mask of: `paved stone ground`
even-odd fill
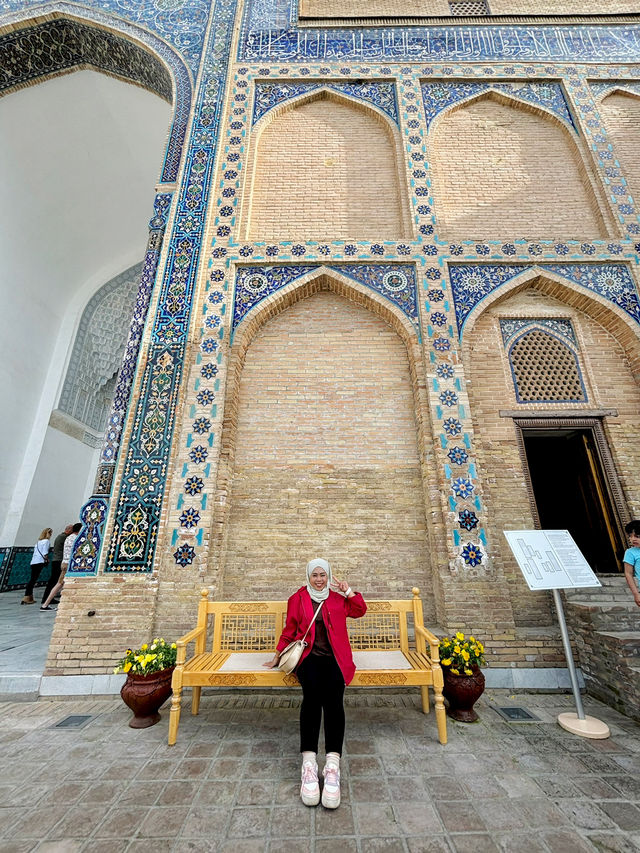
[[[414,694],[348,693],[347,741],[343,767],[343,805],[335,812],[303,806],[298,799],[297,694],[204,693],[200,717],[183,714],[177,746],[167,747],[168,712],[156,727],[138,732],[127,727],[129,712],[117,698],[0,702],[0,849],[5,853],[88,851],[92,853],[218,851],[229,853],[351,853],[410,853],[510,851],[514,853],[640,850],[640,729],[635,723],[587,697],[586,711],[610,723],[612,738],[593,742],[563,732],[555,721],[556,713],[572,708],[571,696],[488,692],[478,704],[482,722],[472,725],[450,723],[450,743],[443,747],[437,742],[434,715],[422,716]],[[504,723],[493,706],[521,704],[541,718],[539,723]],[[69,714],[88,714],[93,718],[81,730],[51,728]]]

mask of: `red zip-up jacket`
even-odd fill
[[[366,614],[367,606],[361,594],[356,592],[353,597],[347,598],[331,590],[317,618],[323,618],[334,655],[347,685],[352,681],[356,668],[354,663],[346,625],[346,617],[358,618]],[[279,653],[290,643],[303,637],[318,605],[312,600],[305,585],[299,589],[288,599],[286,620],[284,628],[276,648]],[[315,622],[308,633],[305,641],[309,644],[302,654],[301,663],[309,654],[315,638]]]

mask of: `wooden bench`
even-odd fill
[[[177,661],[172,680],[173,695],[170,714],[168,743],[173,746],[177,739],[183,688],[192,687],[192,714],[198,714],[202,687],[250,687],[254,688],[298,686],[297,677],[263,667],[262,663],[272,658],[286,618],[287,601],[209,601],[207,589],[202,589],[199,603],[197,627],[177,640]],[[357,669],[351,686],[420,687],[423,713],[429,713],[429,686],[434,689],[436,721],[441,744],[447,743],[446,718],[442,692],[443,676],[439,660],[439,639],[424,627],[422,603],[416,587],[411,600],[367,601],[368,611],[362,618],[346,620]],[[207,629],[210,615],[213,619],[211,651],[207,651]],[[408,616],[413,618],[414,641],[410,649]],[[187,645],[195,643],[194,655],[187,660]]]

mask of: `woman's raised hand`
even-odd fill
[[[348,597],[351,591],[349,584],[345,581],[341,581],[334,577],[331,583],[331,587],[336,591],[338,591],[347,597]]]

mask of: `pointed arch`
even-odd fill
[[[212,564],[230,572],[222,582],[225,596],[235,594],[239,517],[245,522],[256,486],[273,491],[264,503],[270,518],[268,541],[277,566],[287,567],[276,583],[292,583],[291,560],[300,560],[296,542],[305,540],[305,512],[311,512],[311,527],[322,527],[321,510],[334,520],[342,503],[353,510],[328,539],[345,544],[342,565],[358,565],[357,554],[371,548],[370,512],[405,531],[409,552],[406,571],[419,571],[432,607],[431,587],[435,581],[428,567],[427,520],[433,516],[425,506],[431,487],[425,465],[427,435],[430,431],[421,349],[415,331],[402,312],[360,284],[332,270],[319,268],[269,297],[239,324],[230,350],[212,536]],[[261,582],[256,564],[263,544],[247,542],[243,552],[252,577]],[[400,488],[399,471],[406,479],[405,517],[394,494]],[[396,571],[394,580],[387,564],[380,583],[407,584]],[[385,554],[394,535],[389,533],[379,544]],[[247,540],[260,538],[246,533]]]
[[[558,117],[534,105],[489,89],[455,104],[436,117],[429,135],[430,155],[434,171],[434,205],[440,231],[445,237],[460,239],[562,239],[603,237],[616,232],[611,213],[591,168],[589,156],[584,146]]]
[[[248,186],[241,213],[244,232],[248,239],[319,239],[350,238],[398,239],[411,237],[411,225],[399,130],[386,114],[372,105],[329,88],[323,87],[291,99],[273,108],[257,122],[253,129],[248,164]]]
[[[0,17],[0,65],[9,70],[0,83],[0,97],[58,76],[85,69],[92,69],[148,90],[174,106],[174,112],[161,179],[169,183],[176,180],[190,110],[193,84],[191,73],[178,53],[165,42],[147,30],[128,23],[125,31],[120,20],[100,12],[99,20],[92,18],[92,10],[77,6],[72,14],[67,11],[46,8],[46,16],[34,15],[38,10],[30,9],[28,17],[23,17],[3,30]]]
[[[633,375],[640,384],[640,326],[619,307],[603,297],[551,271],[536,266],[526,269],[520,274],[497,288],[474,307],[466,318],[462,332],[462,346],[463,358],[467,364],[471,354],[469,347],[474,328],[482,316],[491,308],[516,294],[532,287],[537,290],[583,312],[605,328],[620,344],[627,355]]]
[[[430,124],[430,131],[448,114],[459,110],[480,100],[494,100],[499,103],[539,115],[556,123],[560,128],[564,128],[570,133],[575,133],[575,128],[567,121],[561,119],[557,113],[538,104],[519,97],[515,94],[492,88],[488,88],[461,98],[457,100],[436,114]]]

